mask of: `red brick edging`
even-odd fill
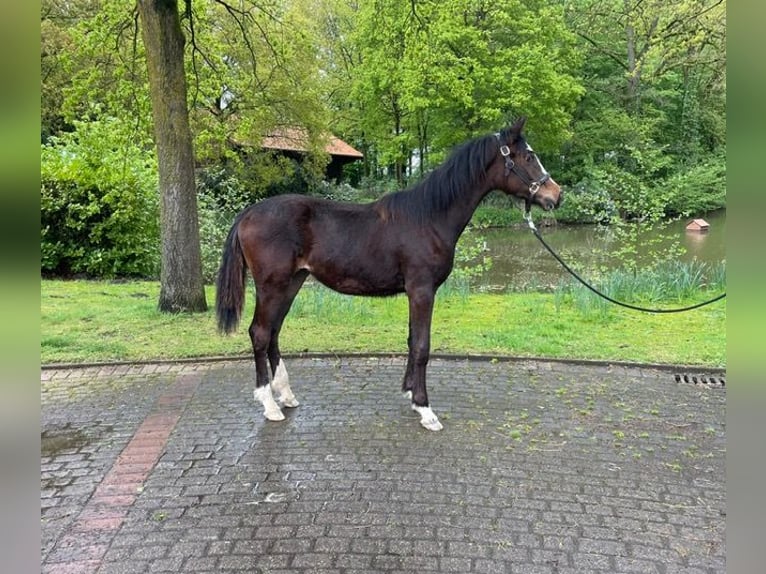
[[[127,445],[120,454],[66,534],[55,545],[66,550],[69,560],[46,565],[43,569],[43,574],[91,574],[97,571],[112,540],[123,523],[128,511],[141,492],[143,484],[163,453],[166,444],[186,405],[196,390],[202,378],[200,373],[180,374],[176,381],[156,402],[153,410],[140,425]]]

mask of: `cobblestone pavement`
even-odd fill
[[[260,573],[581,573],[703,574],[725,572],[725,389],[676,381],[671,371],[648,368],[595,366],[533,361],[435,359],[429,366],[429,397],[445,428],[437,434],[424,429],[399,392],[404,366],[402,358],[353,358],[335,359],[295,358],[287,361],[292,387],[302,404],[279,423],[266,422],[253,400],[252,366],[249,362],[119,366],[41,371],[41,568],[43,573],[245,572]]]

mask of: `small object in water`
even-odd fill
[[[709,229],[709,223],[702,219],[694,219],[685,228],[687,232],[707,232]]]

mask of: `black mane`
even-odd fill
[[[447,210],[461,194],[481,182],[492,159],[498,152],[499,141],[494,134],[477,138],[462,145],[455,149],[446,161],[433,171],[422,181],[407,189],[391,193],[381,198],[378,203],[385,211],[395,218],[402,215],[423,222],[433,214]]]

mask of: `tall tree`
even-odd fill
[[[207,309],[203,281],[197,212],[192,139],[189,122],[184,56],[185,39],[181,27],[177,0],[138,0],[142,38],[145,46],[148,76],[154,121],[155,144],[157,149],[159,178],[161,197],[161,285],[159,309],[166,312],[203,311]],[[186,6],[190,10],[190,0],[186,0]]]
[[[702,66],[721,74],[725,65],[725,0],[684,0],[672,3],[656,0],[566,0],[572,25],[593,52],[608,58],[620,68],[623,74],[622,86],[627,108],[634,112],[640,111],[642,97],[650,87],[664,76],[676,70],[687,71],[694,67]]]
[[[561,180],[586,190],[600,188],[617,202],[623,215],[636,218],[647,218],[650,211],[659,216],[666,215],[665,207],[678,192],[680,179],[697,177],[694,187],[719,191],[726,184],[719,174],[725,172],[725,0],[685,0],[669,3],[658,0],[564,0],[568,22],[581,40],[581,49],[585,55],[582,72],[587,91],[575,114],[574,137],[561,155],[561,165],[551,164],[551,168],[565,174]]]
[[[538,149],[553,151],[566,137],[569,120],[582,89],[575,74],[579,65],[573,34],[566,29],[562,6],[547,6],[535,0],[389,0],[385,2],[338,0],[346,8],[343,13],[353,10],[352,29],[342,31],[347,49],[336,49],[338,69],[349,78],[350,91],[339,91],[343,98],[337,108],[342,109],[351,101],[357,112],[357,132],[373,143],[382,165],[390,168],[389,173],[399,178],[416,163],[425,170],[440,162],[445,152],[456,144],[520,115],[528,115]]]

